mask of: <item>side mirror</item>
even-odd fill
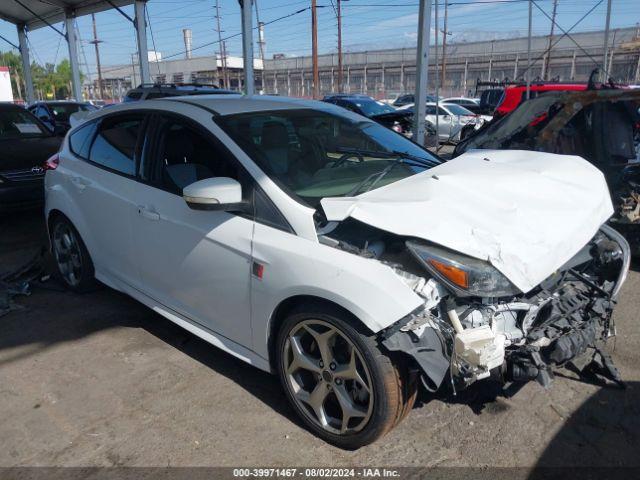
[[[226,177],[215,177],[197,181],[189,185],[183,189],[183,197],[189,207],[193,209],[200,210],[240,211],[246,209],[246,204],[242,200],[242,191],[240,183],[233,179]]]

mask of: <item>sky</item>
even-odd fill
[[[418,11],[418,0],[342,0],[344,51],[416,46]],[[196,48],[217,40],[215,9],[215,0],[148,0],[149,25],[148,32],[148,49],[160,51],[163,57],[184,58],[184,48],[182,28],[192,28],[194,56],[212,55],[220,49],[217,44]],[[520,0],[450,0],[448,7],[449,42],[499,39],[526,35],[528,26],[528,2]],[[266,59],[277,53],[291,56],[311,54],[311,23],[310,0],[256,0],[258,5],[259,20],[265,23]],[[104,70],[110,66],[131,62],[131,54],[136,51],[135,35],[132,24],[118,12],[114,10],[96,14],[101,61]],[[573,31],[603,30],[605,24],[606,0],[558,0],[557,23],[567,30],[594,6],[598,5]],[[58,62],[68,56],[67,45],[58,33],[46,27],[29,33],[32,59],[41,64]],[[337,39],[336,0],[317,0],[319,53],[336,52]],[[77,19],[81,42],[79,55],[81,72],[93,77],[96,73],[94,47],[87,42],[92,39],[91,16]],[[635,27],[640,21],[640,0],[612,0],[611,28]],[[237,0],[219,0],[222,37],[232,36],[241,32],[240,9]],[[551,21],[534,6],[533,34],[544,35],[549,33]],[[0,20],[0,34],[17,45],[16,26]],[[228,55],[241,56],[241,39],[239,35],[226,41]],[[537,5],[551,15],[553,0],[536,0]],[[439,1],[439,26],[443,24],[444,0]],[[0,52],[13,48],[0,39]],[[123,9],[132,17],[134,8],[130,6]],[[260,51],[255,45],[255,56]]]

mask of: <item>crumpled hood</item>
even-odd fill
[[[322,199],[321,203],[328,221],[341,221],[350,217],[377,228],[400,235],[421,238],[473,257],[489,261],[523,292],[530,291],[575,255],[595,234],[599,228],[614,212],[604,175],[595,167],[580,157],[528,151],[475,150],[421,173],[355,197]]]

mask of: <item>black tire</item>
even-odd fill
[[[51,219],[49,227],[50,237],[52,249],[52,254],[56,271],[56,277],[69,289],[78,293],[85,293],[94,290],[97,286],[93,262],[87,249],[80,235],[77,230],[67,218],[61,215],[57,215]],[[62,251],[60,235],[66,235],[69,239],[72,251]],[[73,274],[69,274],[69,261],[74,263]]]
[[[341,448],[353,450],[374,442],[388,432],[403,419],[412,408],[416,398],[417,384],[410,381],[405,368],[398,362],[394,362],[381,348],[373,335],[362,328],[341,310],[318,305],[296,310],[287,317],[279,330],[276,345],[276,359],[279,376],[287,397],[296,412],[311,431],[324,440]],[[296,398],[287,369],[292,363],[292,352],[288,346],[290,341],[290,334],[295,334],[300,327],[315,321],[326,323],[338,331],[340,336],[346,337],[357,349],[362,367],[367,369],[367,379],[371,381],[370,392],[373,397],[373,404],[368,407],[370,413],[365,425],[359,431],[335,433],[320,425],[311,408]],[[323,371],[319,376],[317,383],[322,382]],[[343,387],[347,386],[346,380]]]

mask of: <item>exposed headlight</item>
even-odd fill
[[[519,291],[501,272],[485,261],[477,259],[436,246],[423,244],[407,240],[406,244],[409,250],[425,267],[429,272],[460,296],[495,297],[502,297],[518,295]]]

